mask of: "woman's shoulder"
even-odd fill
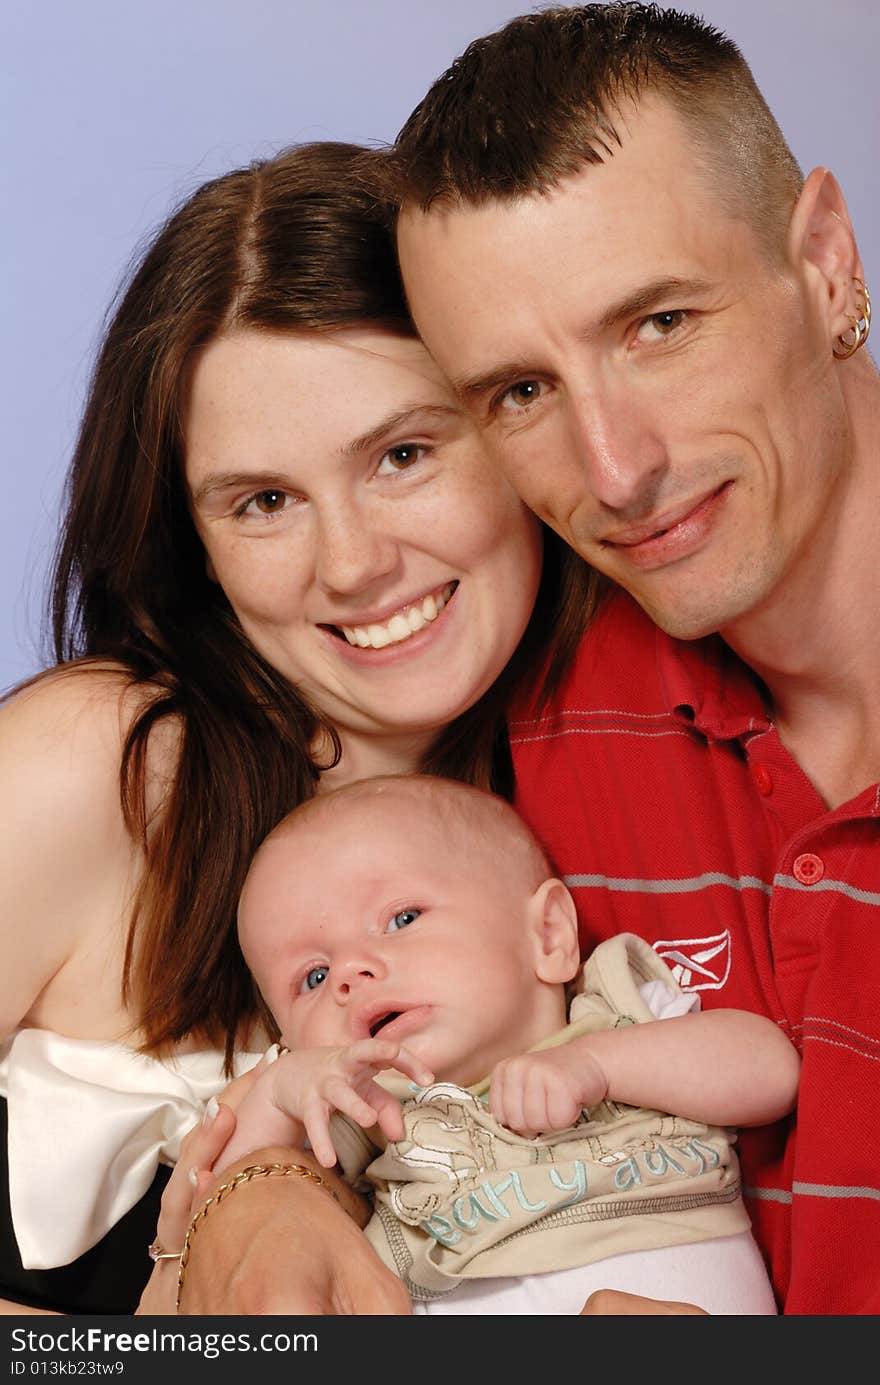
[[[115,717],[119,719],[132,714],[162,693],[154,683],[136,683],[129,669],[117,662],[83,659],[51,668],[22,684],[8,694],[0,710],[0,724],[12,719],[26,726],[28,719],[43,720],[47,714],[86,719],[87,724],[95,727]]]
[[[94,994],[80,995],[80,1007],[115,1015],[120,1004],[117,977],[133,891],[143,865],[140,846],[130,833],[122,806],[119,777],[125,739],[138,711],[156,691],[133,689],[123,669],[84,665],[53,672],[24,687],[0,709],[0,952],[7,960],[0,981],[0,1035],[9,1032],[50,995],[64,993],[64,980],[82,955],[92,958],[82,975],[92,974]],[[158,758],[173,763],[169,753]],[[152,780],[162,775],[149,771]]]
[[[36,777],[70,784],[78,795],[98,791],[103,772],[111,771],[117,785],[121,757],[128,734],[143,711],[165,693],[155,684],[134,681],[128,668],[109,662],[84,661],[56,667],[26,684],[12,694],[0,708],[0,771],[30,780]],[[179,738],[173,719],[149,750],[160,771],[169,757],[174,757]]]

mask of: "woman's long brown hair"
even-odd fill
[[[182,467],[181,396],[188,364],[199,347],[231,327],[325,332],[364,322],[412,335],[384,209],[372,190],[371,167],[379,155],[340,143],[299,147],[209,182],[187,201],[154,238],[120,299],[98,358],[68,482],[66,517],[55,562],[52,605],[55,652],[59,664],[91,659],[117,661],[148,694],[129,731],[120,772],[121,798],[128,829],[144,846],[146,865],[127,938],[123,991],[145,1037],[145,1052],[162,1053],[189,1034],[225,1044],[228,1061],[244,1024],[261,1009],[236,943],[236,904],[253,851],[280,818],[315,790],[318,772],[310,751],[322,718],[250,645],[217,584],[207,578],[203,552],[190,517]],[[440,736],[423,768],[510,794],[512,781],[504,711],[514,688],[540,668],[548,671],[548,687],[561,676],[595,600],[591,574],[553,535],[545,535],[545,572],[535,611],[520,647],[493,688]],[[152,727],[170,716],[179,732],[179,761],[158,821],[148,822],[145,796],[147,745]]]

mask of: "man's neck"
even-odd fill
[[[768,601],[721,632],[727,643],[759,675],[769,690],[775,723],[781,737],[830,807],[838,806],[880,778],[880,460],[880,387],[872,370],[873,387],[853,401],[854,457],[846,495],[839,506],[829,509],[826,525]]]

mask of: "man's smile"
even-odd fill
[[[601,548],[620,551],[625,561],[644,569],[660,567],[688,556],[702,546],[709,534],[733,485],[729,479],[696,500],[690,500],[640,526],[622,530],[599,540]]]

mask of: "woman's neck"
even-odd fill
[[[435,733],[420,732],[409,736],[383,737],[367,736],[349,732],[340,732],[341,754],[337,764],[321,773],[318,792],[338,788],[373,776],[415,773],[419,771],[426,755],[435,739]],[[320,762],[330,759],[329,745],[325,754],[316,749],[316,756]]]

